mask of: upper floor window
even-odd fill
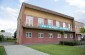
[[[72,29],[72,25],[70,24],[68,24],[68,27],[71,31]]]
[[[53,34],[51,33],[49,33],[49,38],[53,38]]]
[[[60,24],[59,21],[56,21],[56,26],[58,26],[59,28]]]
[[[54,26],[53,25],[53,20],[49,20],[48,18],[48,25]]]
[[[67,38],[67,34],[64,34],[64,38]]]
[[[38,18],[38,25],[40,25],[44,24],[44,19],[42,18]]]
[[[44,33],[38,33],[39,38],[44,38]]]
[[[31,16],[26,16],[26,25],[31,26],[33,26],[33,18],[35,17]]]
[[[26,37],[31,38],[32,36],[32,32],[26,32]]]
[[[66,23],[64,21],[63,25],[64,29],[66,27]]]

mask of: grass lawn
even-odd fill
[[[5,50],[3,46],[0,46],[0,55],[6,55]]]
[[[85,55],[85,49],[83,48],[71,46],[58,45],[54,44],[49,44],[45,45],[31,45],[27,47],[30,47],[37,50],[47,53],[51,55]]]

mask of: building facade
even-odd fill
[[[80,33],[80,28],[84,28],[84,24],[80,22],[76,21],[75,22],[75,28],[76,38],[77,40],[81,40],[82,36],[82,33]]]
[[[75,24],[74,18],[60,13],[56,12],[46,9],[39,7],[29,4],[23,3],[18,17],[18,21],[17,25],[18,23],[17,28],[17,42],[20,44],[30,44],[45,43],[58,43],[59,41],[66,40],[64,41],[69,40],[74,40],[75,38],[75,27],[74,22]],[[60,34],[61,31],[64,31],[64,35]]]

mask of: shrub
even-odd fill
[[[59,44],[63,45],[67,45],[71,46],[80,45],[80,42],[78,41],[60,41]]]

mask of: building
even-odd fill
[[[76,21],[75,22],[75,28],[76,38],[77,40],[81,40],[82,36],[82,33],[80,33],[80,28],[84,28],[84,23],[83,23]]]
[[[18,17],[18,21],[17,25],[18,23],[17,28],[17,42],[20,44],[30,44],[45,43],[57,43],[62,40],[74,40],[75,38],[75,27],[74,22],[75,24],[74,18],[60,13],[53,11],[43,8],[29,4],[25,3],[23,3]],[[64,35],[59,34],[61,33],[59,32],[64,31]]]
[[[3,35],[5,39],[6,38],[12,38],[12,33],[8,32],[0,32],[0,35]]]

